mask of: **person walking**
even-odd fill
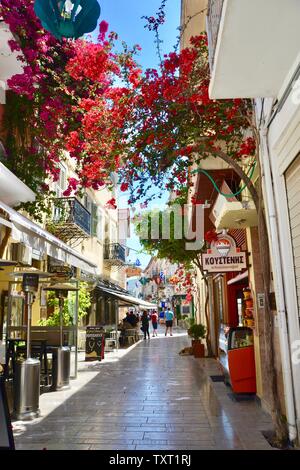
[[[155,337],[153,336],[158,336],[157,332],[158,324],[158,315],[156,311],[154,311],[151,316],[151,320],[152,324],[153,332],[152,336]]]
[[[143,311],[142,318],[141,316],[142,326],[142,330],[144,334],[144,340],[146,340],[146,336],[148,336],[148,339],[150,339],[149,326],[149,319],[147,311]]]
[[[165,313],[166,323],[166,327],[165,336],[167,336],[168,331],[170,328],[170,336],[174,336],[172,335],[172,331],[174,315],[173,311],[172,311],[168,308]]]

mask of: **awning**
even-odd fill
[[[121,291],[107,288],[100,285],[99,284],[96,288],[96,289],[111,297],[117,299],[115,300],[119,300],[119,305],[120,307],[127,306],[138,306],[145,309],[157,309],[157,305],[143,300],[125,293]]]
[[[11,238],[16,242],[21,242],[31,247],[38,252],[48,255],[71,266],[74,266],[95,275],[99,275],[99,270],[96,264],[84,257],[65,243],[16,211],[1,201],[0,204],[0,209],[1,209],[8,214],[11,224]],[[1,218],[0,223],[3,223]]]
[[[22,202],[34,201],[36,197],[35,193],[18,178],[7,168],[0,162],[0,200],[9,205],[14,206],[18,205]]]
[[[237,283],[242,280],[248,278],[248,271],[246,271],[238,275],[232,279],[227,282],[227,285],[231,285]]]

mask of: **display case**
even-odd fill
[[[227,327],[222,326],[220,330],[219,345],[220,349],[219,360],[226,382],[230,383],[231,386],[234,393],[256,393],[256,372],[255,367],[254,344],[253,332],[251,328],[247,327]]]

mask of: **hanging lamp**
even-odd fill
[[[100,6],[97,0],[35,0],[34,9],[37,16],[40,20],[43,27],[58,39],[62,39],[63,37],[77,39],[87,33],[94,31],[97,25],[98,20],[100,16],[101,10]]]

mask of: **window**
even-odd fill
[[[182,306],[182,314],[190,314],[190,306],[188,305],[186,306]]]
[[[60,171],[59,178],[55,185],[55,189],[56,197],[58,198],[62,198],[63,194],[67,187],[67,172],[66,167],[62,164],[60,162],[58,166]],[[54,206],[53,211],[53,220],[55,221],[59,221],[61,217],[62,210],[60,207]]]
[[[91,213],[89,214],[92,214],[92,210],[93,202],[91,198],[86,194],[83,196],[82,203],[86,209]]]
[[[56,196],[59,198],[63,197],[63,192],[66,190],[67,186],[67,179],[66,175],[67,171],[65,166],[64,165],[60,163],[59,166],[60,172],[58,182],[57,180],[55,189],[56,193]]]

